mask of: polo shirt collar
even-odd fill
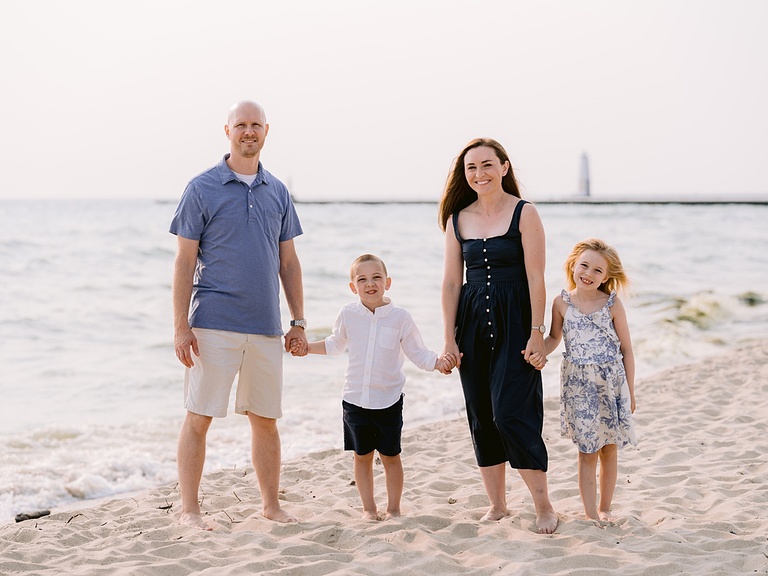
[[[227,184],[228,182],[238,180],[237,176],[229,167],[226,162],[231,155],[227,152],[217,166],[217,171],[221,180],[222,184]],[[252,186],[260,184],[267,183],[266,174],[261,162],[259,161],[257,174]]]

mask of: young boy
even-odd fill
[[[405,355],[418,367],[426,371],[436,370],[449,375],[457,360],[450,355],[440,358],[426,347],[412,318],[406,310],[394,306],[385,295],[391,284],[384,262],[376,256],[364,253],[351,264],[349,289],[359,296],[359,301],[344,306],[337,317],[332,334],[323,340],[311,342],[303,350],[301,341],[292,341],[291,354],[301,357],[307,353],[337,355],[348,349],[349,362],[343,392],[344,448],[354,451],[354,477],[363,505],[363,519],[380,520],[374,498],[373,464],[375,451],[379,452],[385,474],[388,500],[385,519],[400,516],[400,504],[403,487],[403,470],[400,456],[401,444],[404,374],[402,370]]]

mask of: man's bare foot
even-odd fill
[[[385,515],[384,520],[389,520],[395,518],[401,517],[401,513],[400,510],[396,510],[390,511],[388,510]]]
[[[199,530],[208,531],[213,531],[214,529],[203,517],[201,513],[191,513],[183,512],[179,515],[178,522],[179,524]]]
[[[283,523],[295,523],[299,521],[294,517],[285,511],[280,507],[273,509],[265,509],[263,512],[263,516],[268,519],[276,522]]]
[[[537,511],[536,516],[536,527],[539,534],[552,534],[556,531],[559,521],[557,514],[554,510],[546,510],[541,512]]]
[[[379,521],[380,519],[378,515],[377,511],[372,511],[364,510],[362,514],[362,519],[366,520],[375,521]]]
[[[481,521],[486,522],[498,521],[505,517],[509,516],[510,514],[509,510],[505,507],[502,509],[491,507],[481,519]]]

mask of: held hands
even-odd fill
[[[464,354],[459,351],[458,345],[452,339],[451,341],[447,341],[442,353],[437,362],[435,368],[443,374],[447,375],[452,373],[452,369],[461,365],[461,358]]]
[[[463,354],[459,354],[458,359],[455,354],[448,352],[442,355],[436,362],[435,369],[443,374],[448,375],[452,373],[452,369],[458,365],[458,361]]]
[[[538,370],[542,370],[547,362],[547,356],[542,335],[538,330],[534,330],[526,345],[526,349],[521,351],[526,361]]]
[[[285,350],[289,352],[294,356],[304,356],[308,354],[309,343],[304,329],[300,327],[292,327],[285,335]]]
[[[293,356],[300,357],[306,356],[308,353],[308,346],[306,342],[301,340],[297,338],[294,338],[289,341],[288,348],[290,349],[288,350]]]
[[[547,358],[542,353],[538,352],[533,352],[528,356],[527,362],[531,364],[536,369],[541,371],[547,363]],[[525,356],[525,350],[520,352]]]

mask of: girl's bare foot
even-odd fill
[[[610,510],[606,511],[599,511],[598,514],[601,521],[610,525],[616,524],[617,518],[611,514]]]
[[[213,531],[214,528],[205,520],[201,514],[183,512],[179,515],[178,522],[179,524],[203,531]]]
[[[557,514],[552,510],[546,510],[541,512],[537,511],[536,516],[536,527],[539,534],[552,534],[556,531],[559,521]]]
[[[509,511],[506,507],[502,509],[493,507],[491,507],[481,519],[481,521],[488,522],[501,520],[501,519],[510,515]]]

